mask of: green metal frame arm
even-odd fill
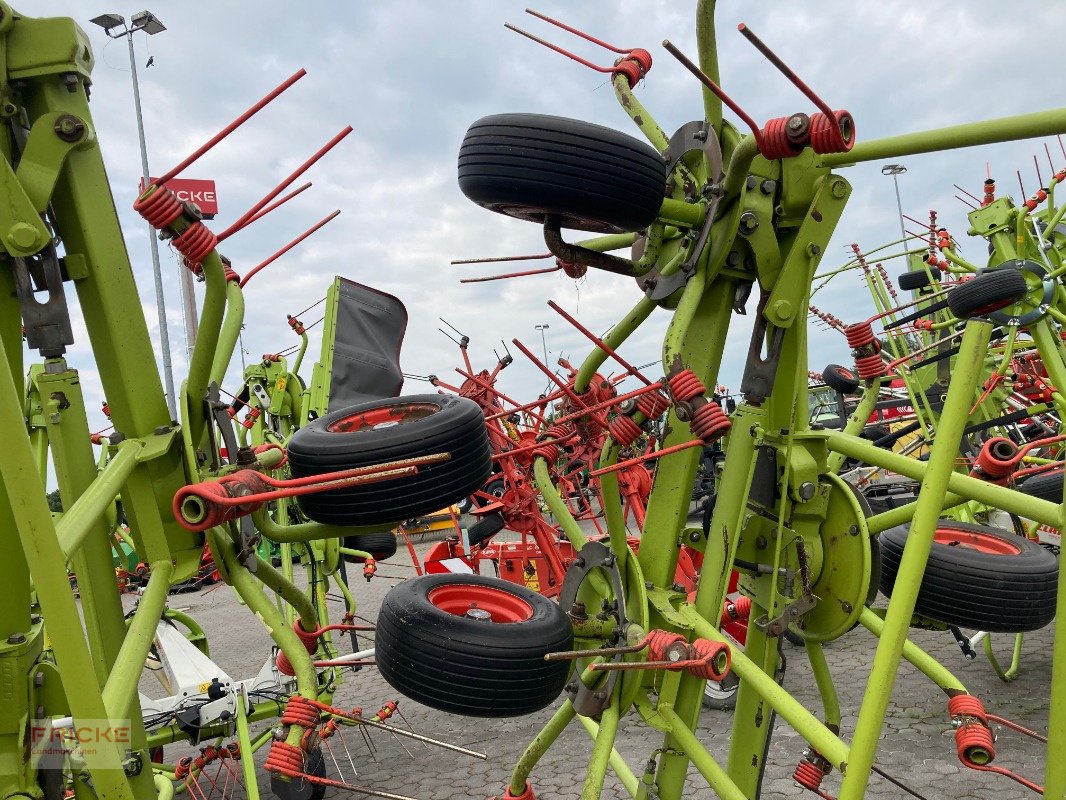
[[[238,340],[243,326],[245,313],[245,303],[242,290],[237,280],[226,280],[226,303],[224,320],[219,331],[210,373],[210,380],[219,385],[223,383],[227,369],[237,346]]]
[[[935,684],[950,695],[958,693],[968,693],[962,682],[941,664],[908,639],[904,642],[903,657],[931,680]],[[859,620],[860,624],[879,638],[884,628],[884,620],[869,608],[865,608],[861,613]]]
[[[715,0],[700,0],[697,6],[696,17],[696,37],[700,68],[707,76],[720,85],[720,75],[717,52],[716,35],[714,23]],[[717,134],[721,136],[723,115],[721,99],[703,85],[702,92],[705,118],[712,126]]]
[[[850,152],[821,155],[821,165],[832,167],[933,152],[1046,136],[1054,136],[1066,130],[1066,109],[1057,109],[1027,114],[1005,117],[857,143]]]
[[[88,488],[66,511],[56,524],[56,533],[65,558],[69,559],[78,549],[108,507],[114,503],[122,487],[139,463],[139,454],[144,445],[134,440],[122,444],[104,469]]]
[[[128,718],[137,701],[138,681],[144,669],[144,664],[152,644],[168,595],[173,567],[169,561],[160,561],[150,564],[150,576],[128,628],[113,669],[103,689],[102,698],[110,719]]]
[[[390,523],[373,526],[335,526],[312,522],[289,525],[282,525],[273,520],[266,509],[260,509],[251,514],[257,529],[267,538],[278,543],[289,543],[308,542],[321,539],[340,538],[387,531],[392,529],[396,523]]]

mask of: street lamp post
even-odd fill
[[[551,327],[547,324],[535,324],[535,330],[540,330],[542,341],[542,346],[545,366],[549,366],[547,352],[545,331]]]
[[[92,18],[91,22],[102,27],[109,38],[116,39],[123,37],[127,38],[133,86],[134,99],[139,140],[143,181],[146,187],[150,177],[143,123],[134,47],[132,35],[141,30],[151,36],[166,30],[162,23],[151,12],[143,11],[132,15],[128,26],[123,16],[111,13]],[[177,419],[176,398],[159,254],[158,243],[155,231],[149,223],[148,227],[160,336],[160,346],[162,353],[164,378],[168,407],[172,418]]]
[[[889,175],[893,177],[902,238],[906,240],[907,236],[904,224],[902,208],[898,183],[898,175],[906,173],[907,169],[904,165],[898,164],[889,164],[882,167],[882,174]]]

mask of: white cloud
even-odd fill
[[[441,315],[470,335],[476,366],[488,366],[498,340],[518,337],[540,353],[536,324],[549,322],[548,348],[579,362],[587,345],[543,304],[553,297],[601,333],[640,297],[631,280],[595,273],[577,284],[557,274],[500,283],[458,285],[458,278],[513,270],[514,264],[452,267],[450,258],[545,252],[537,227],[491,214],[465,201],[455,183],[455,156],[467,125],[479,117],[503,111],[530,111],[582,118],[639,135],[618,107],[606,78],[503,29],[508,20],[604,64],[609,54],[522,13],[517,2],[304,3],[297,13],[276,0],[264,0],[250,13],[247,5],[184,3],[157,9],[169,30],[152,38],[137,34],[136,45],[149,154],[156,174],[177,161],[301,65],[309,75],[188,171],[188,176],[216,178],[222,212],[212,227],[219,231],[347,123],[356,131],[306,175],[315,188],[221,246],[242,274],[336,207],[344,212],[338,219],[256,277],[248,287],[245,347],[253,356],[285,348],[294,341],[284,318],[321,298],[335,273],[390,291],[405,301],[412,317],[401,362],[408,372],[448,375],[459,360],[454,346],[436,331]],[[1056,4],[1028,5],[1024,14],[1005,14],[1000,2],[849,4],[838,1],[799,5],[718,3],[718,34],[723,85],[760,123],[811,105],[733,30],[743,19],[833,105],[853,112],[861,139],[1043,109],[1061,103],[1046,77],[1059,73],[1066,7]],[[131,209],[140,166],[125,43],[108,41],[76,0],[37,0],[34,13],[76,16],[98,54],[91,106],[150,326],[156,322],[145,227]],[[658,44],[667,37],[691,55],[696,50],[691,10],[665,0],[637,5],[553,3],[539,9],[619,45],[644,47],[653,53],[655,67],[637,93],[667,131],[703,114],[700,87]],[[1028,189],[1035,187],[1031,154],[1044,152],[1040,141],[910,157],[900,183],[905,213],[922,219],[933,207],[966,248],[964,207],[953,198],[955,182],[977,194],[989,160],[1002,188],[1015,192],[1014,169],[1021,169]],[[856,191],[821,268],[847,261],[846,245],[854,241],[868,250],[899,235],[892,184],[873,163],[844,172]],[[851,322],[872,312],[856,276],[848,273],[822,292],[818,304]],[[176,261],[162,251],[173,362],[184,366]],[[668,314],[659,311],[622,349],[637,364],[657,357]],[[738,386],[750,316],[730,334],[722,382]],[[519,358],[505,374],[505,389],[528,398],[543,387],[540,374]],[[812,368],[849,358],[841,336],[812,333]],[[1064,158],[1052,140],[1057,167]],[[150,51],[156,66],[144,68]]]

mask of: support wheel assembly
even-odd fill
[[[434,394],[385,399],[341,409],[312,421],[293,435],[287,449],[293,477],[309,476],[442,453],[451,454],[447,461],[419,466],[416,476],[402,476],[376,483],[361,484],[299,497],[300,508],[308,518],[324,524],[366,526],[392,523],[434,512],[478,490],[491,473],[491,455],[482,410],[472,401],[459,397]]]
[[[915,608],[916,613],[947,624],[991,632],[1021,632],[1037,630],[1050,623],[1055,614],[1058,573],[1058,560],[1037,543],[999,529],[942,519],[937,528]],[[891,595],[909,530],[908,525],[885,530],[880,537],[882,557],[881,590],[887,595]]]
[[[558,216],[564,228],[603,232],[637,231],[647,227],[656,217],[665,195],[666,167],[661,155],[646,143],[612,129],[577,120],[544,115],[511,113],[487,116],[472,124],[462,143],[458,163],[458,180],[461,191],[477,205],[509,216],[542,223],[547,216]]]
[[[480,575],[438,574],[407,580],[394,587],[382,601],[376,629],[376,657],[381,674],[394,688],[410,698],[438,710],[476,717],[511,717],[531,713],[549,705],[561,693],[570,666],[568,661],[544,661],[545,654],[571,649],[573,636],[571,623],[558,604],[520,585]]]

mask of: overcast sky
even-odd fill
[[[304,2],[162,2],[150,8],[168,28],[157,36],[134,36],[150,162],[155,175],[167,169],[301,66],[310,74],[188,171],[185,176],[215,179],[221,208],[212,229],[220,231],[347,123],[355,132],[307,175],[315,186],[281,210],[225,242],[222,249],[242,274],[335,208],[342,215],[248,284],[244,345],[251,359],[295,342],[285,318],[320,299],[336,273],[396,295],[406,304],[411,318],[401,360],[406,372],[454,377],[459,351],[437,330],[441,316],[470,336],[475,365],[490,367],[500,339],[519,338],[540,352],[539,324],[550,324],[546,339],[552,361],[561,353],[578,362],[589,349],[581,336],[544,304],[553,298],[596,331],[606,330],[640,298],[632,280],[593,272],[577,283],[559,274],[461,286],[458,277],[512,271],[516,265],[449,266],[452,258],[546,252],[538,227],[484,211],[463,198],[456,185],[456,154],[467,126],[488,113],[523,111],[575,117],[641,135],[619,106],[605,77],[503,29],[508,20],[597,61],[610,64],[609,54],[525,14],[519,2]],[[860,141],[957,123],[1065,106],[1060,80],[1066,4],[981,2],[761,3],[721,2],[717,13],[722,84],[758,122],[810,108],[808,102],[734,31],[743,20],[835,107],[852,111]],[[82,0],[36,0],[24,13],[74,16],[90,36],[96,59],[91,107],[150,328],[159,342],[146,227],[132,211],[140,167],[126,40],[111,41],[88,19],[106,11],[130,15],[142,6],[91,5]],[[544,1],[536,8],[617,45],[651,50],[655,66],[636,91],[667,132],[703,114],[699,84],[659,46],[666,37],[694,56],[694,2],[568,3]],[[1017,168],[1030,194],[1037,186],[1032,155],[1038,153],[1046,182],[1049,169],[1041,140],[907,158],[899,183],[905,213],[923,219],[933,207],[970,255],[984,248],[965,237],[965,206],[955,199],[954,182],[979,195],[987,161],[1002,187],[1017,195]],[[877,163],[846,170],[855,192],[821,267],[844,263],[851,241],[869,250],[900,235],[893,185]],[[869,315],[869,300],[857,274],[849,272],[817,297],[818,305],[851,322]],[[186,366],[176,258],[162,250],[170,338],[178,382]],[[668,314],[661,311],[624,346],[623,354],[638,365],[656,359]],[[502,384],[513,396],[532,400],[544,382],[518,353]],[[813,332],[811,368],[850,358],[840,334]],[[748,337],[745,325],[731,334],[723,378],[732,389],[738,384]],[[92,411],[99,398],[83,335],[71,355],[84,372]],[[1050,139],[1056,169],[1065,163],[1059,144]],[[408,380],[406,393],[428,390],[427,384]],[[893,276],[902,270],[900,260],[886,265]]]

